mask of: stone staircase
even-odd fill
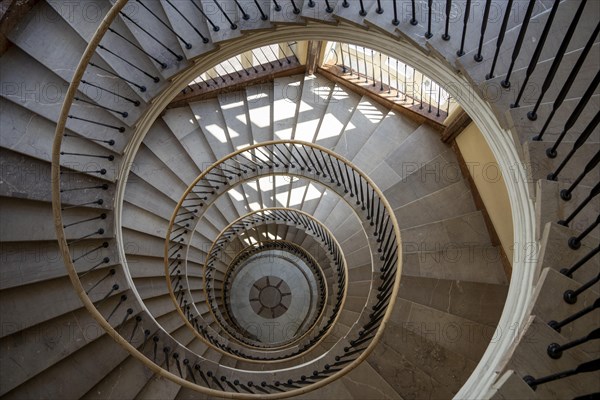
[[[371,178],[389,201],[401,231],[403,269],[395,306],[377,346],[355,370],[299,398],[447,398],[466,395],[461,391],[494,338],[509,288],[497,248],[491,243],[481,211],[475,207],[467,180],[459,174],[435,174],[430,171],[460,170],[453,150],[439,140],[439,133],[426,124],[421,125],[317,74],[289,76],[158,113],[153,103],[179,76],[223,47],[238,44],[251,48],[255,37],[273,42],[287,29],[349,29],[357,35],[385,38],[392,47],[406,42],[465,77],[475,95],[485,100],[500,126],[509,132],[528,174],[540,251],[535,268],[529,318],[511,332],[516,339],[494,371],[494,384],[485,388],[487,398],[562,398],[598,392],[597,372],[583,373],[532,388],[523,377],[544,377],[598,359],[594,341],[566,351],[559,360],[547,357],[547,345],[579,339],[597,327],[597,285],[580,294],[575,304],[564,303],[559,294],[593,281],[597,274],[598,204],[596,193],[600,176],[594,164],[571,192],[570,201],[561,200],[560,191],[569,187],[598,152],[597,110],[599,103],[597,80],[599,48],[597,35],[598,3],[589,0],[564,51],[554,84],[546,91],[542,85],[581,2],[534,0],[526,38],[513,66],[511,59],[529,2],[515,0],[505,28],[500,17],[490,20],[480,47],[480,24],[467,24],[462,56],[458,57],[466,0],[454,0],[447,41],[444,2],[436,1],[429,18],[426,0],[417,1],[413,26],[410,1],[364,1],[362,16],[359,2],[333,1],[145,1],[127,2],[102,39],[85,71],[67,118],[60,150],[51,148],[66,92],[86,47],[113,5],[108,1],[88,0],[77,3],[40,1],[7,35],[11,44],[0,62],[2,147],[1,220],[2,266],[1,396],[8,398],[212,398],[217,392],[198,393],[140,362],[110,336],[74,291],[57,242],[52,205],[51,162],[60,161],[60,197],[65,235],[85,292],[108,322],[151,360],[152,344],[135,322],[153,320],[172,342],[210,363],[234,370],[242,383],[267,367],[232,356],[199,337],[180,315],[165,282],[164,257],[165,237],[173,211],[189,184],[215,161],[247,146],[273,140],[303,140],[335,151]],[[337,321],[342,332],[351,330],[363,311],[372,271],[367,238],[355,234],[363,228],[349,205],[326,188],[303,178],[292,180],[279,176],[245,181],[215,202],[189,247],[189,260],[205,260],[208,246],[230,222],[258,209],[289,207],[312,215],[336,237],[348,261],[348,296]],[[540,142],[532,140],[543,128],[564,80],[582,56],[586,56]],[[554,181],[547,179],[585,130],[590,137]],[[285,225],[272,234],[307,247],[311,238]],[[216,370],[201,385],[230,396],[240,392],[218,382]],[[529,60],[546,25],[550,29],[533,73],[528,73]],[[558,331],[546,325],[550,320],[561,321],[588,306],[589,313]],[[190,273],[188,280],[201,315],[202,275]],[[492,79],[487,79],[501,30],[505,36]],[[546,151],[565,130],[557,159],[547,158]],[[312,348],[301,361],[334,347],[333,342]],[[590,196],[590,203],[564,226],[556,223],[567,218]],[[510,108],[525,81],[530,82],[518,108]],[[587,263],[566,277],[560,270],[575,265],[588,255]],[[470,17],[481,22],[482,6],[471,5]],[[279,395],[276,386],[251,393]],[[578,249],[568,245],[569,238],[582,236]],[[275,364],[287,369],[300,365],[295,360]],[[499,86],[511,69],[510,89]],[[580,114],[572,126],[565,125],[578,107]],[[505,1],[491,1],[497,10],[506,10]],[[227,337],[216,322],[208,329]],[[531,122],[526,113],[537,108],[537,120]],[[399,24],[392,24],[394,2]],[[165,363],[172,372],[183,366]],[[158,116],[148,125],[147,113]],[[544,90],[539,108],[533,104]]]

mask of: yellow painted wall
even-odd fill
[[[457,144],[489,215],[508,259],[512,263],[514,241],[513,236],[513,228],[511,208],[503,176],[492,152],[477,126],[472,122],[456,139]]]

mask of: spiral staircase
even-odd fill
[[[393,1],[87,1],[9,2],[2,11],[6,42],[0,62],[2,153],[1,209],[2,229],[0,394],[6,398],[313,398],[317,399],[524,398],[597,398],[600,391],[598,368],[599,190],[599,4],[593,0]],[[276,76],[196,101],[172,102],[188,84],[215,65],[250,49],[290,40],[332,40],[369,46],[418,68],[446,88],[479,127],[504,174],[511,204],[515,243],[511,274],[507,279],[499,247],[454,149],[440,139],[439,124],[381,103],[320,72]]]

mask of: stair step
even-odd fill
[[[451,185],[462,182],[463,177],[455,155],[452,149],[447,149],[429,161],[404,163],[394,172],[402,178],[398,183],[383,192],[393,209],[397,209],[413,202],[418,202],[419,199],[437,192]]]
[[[471,191],[464,180],[448,186],[438,191],[395,209],[394,213],[397,219],[400,229],[405,229],[450,218],[457,215],[461,215],[477,211]]]
[[[442,311],[397,297],[390,321],[395,323],[412,332],[418,337],[423,336],[429,340],[433,340],[441,346],[474,362],[478,362],[495,334],[495,327],[485,325]]]
[[[337,24],[337,21],[334,16],[333,11],[338,1],[339,0],[329,0],[329,2],[331,9],[328,10],[325,1],[312,1],[305,0],[303,4],[302,9],[301,16],[310,21],[317,21],[323,23],[333,24]]]
[[[540,63],[554,58],[559,47],[578,7],[580,2],[567,0],[560,4],[539,59]],[[496,48],[496,40],[488,40],[483,48],[484,61],[479,63],[475,61],[473,56],[477,50],[476,46],[471,47],[472,51],[459,59],[463,71],[467,71],[468,79],[477,84],[484,82],[490,70]],[[548,10],[533,16],[528,26],[518,59],[515,65],[514,71],[527,68],[530,58],[524,55],[532,55],[548,19],[550,6]],[[600,13],[600,6],[594,2],[587,5],[580,21],[567,49],[567,53],[583,48],[589,37],[590,32],[594,30],[597,20],[594,16]],[[506,32],[502,47],[506,55],[505,57],[499,57],[494,74],[497,77],[505,76],[511,61],[512,50],[519,34],[522,25],[519,25]],[[487,26],[498,33],[504,14],[492,23]],[[526,4],[514,5],[520,8],[519,13],[525,14]],[[494,38],[498,35],[487,36],[487,30],[485,35],[490,38]],[[511,82],[516,84],[517,81],[511,78]]]
[[[403,276],[435,278],[468,282],[476,282],[496,284],[507,284],[507,278],[502,266],[501,256],[497,247],[492,245],[483,245],[461,246],[451,243],[438,246],[438,250],[420,251],[420,246],[410,243],[403,243],[403,263],[402,272]]]
[[[500,83],[504,78],[500,76],[480,84],[478,90],[491,105],[494,113],[502,127],[508,127],[506,112],[516,100],[518,93],[517,88],[521,87],[526,75],[526,69],[514,70],[511,79],[511,90],[500,89]],[[600,43],[596,43],[592,48],[582,67],[577,79],[573,83],[566,98],[568,99],[580,97],[589,86],[591,80],[596,67],[596,61],[600,55]],[[528,82],[519,106],[530,106],[536,102],[541,93],[541,89],[553,62],[553,58],[538,63]],[[563,85],[561,77],[567,77],[575,65],[582,51],[579,49],[565,54],[556,72],[554,81],[545,94],[544,98],[547,102],[557,97]],[[561,30],[560,35],[564,35]]]
[[[399,178],[398,174],[389,165],[386,161],[388,157],[399,149],[418,128],[417,124],[405,117],[390,111],[384,118],[362,147],[360,151],[351,161],[371,178],[378,186],[383,191],[384,191],[398,182]]]
[[[522,378],[528,375],[539,378],[562,371],[570,370],[582,363],[593,359],[576,348],[564,351],[562,357],[555,359],[550,358],[547,353],[547,348],[550,343],[565,343],[565,339],[561,335],[545,324],[543,320],[537,317],[531,317],[527,324],[523,328],[524,332],[509,361],[506,368],[515,371],[516,375]],[[587,394],[593,387],[597,387],[597,375],[595,379],[592,373],[582,373],[577,375],[539,385],[536,389],[536,396],[543,398],[570,398],[574,396]]]
[[[87,392],[119,363],[129,354],[108,335],[104,335],[98,339],[90,343],[60,362],[43,371],[34,378],[3,396],[8,399],[41,398],[47,397],[69,399],[80,398]],[[69,376],[73,379],[65,380],[64,376]],[[90,362],[93,358],[94,362]]]
[[[365,22],[366,17],[360,14],[361,10],[361,6],[359,2],[348,2],[338,1],[334,11],[335,17],[339,21],[355,25],[361,27],[365,28],[369,25]],[[370,10],[372,6],[375,2],[375,0],[367,0],[362,2],[365,10]]]
[[[218,48],[215,44],[210,42],[210,33],[208,23],[202,16],[192,2],[172,1],[160,0],[165,16],[167,17],[169,26],[188,43],[193,46],[189,49],[182,42],[180,46],[187,59],[191,59],[215,50]],[[208,40],[206,43],[203,39],[202,36]]]
[[[598,291],[591,288],[579,295],[575,304],[567,304],[562,298],[565,291],[570,289],[574,289],[580,286],[579,284],[569,278],[550,268],[545,268],[540,275],[534,294],[534,305],[531,314],[536,316],[546,323],[552,320],[561,321],[582,309],[593,304],[598,297]],[[561,328],[560,334],[570,341],[584,337],[597,327],[597,318],[593,318],[593,314],[584,316],[569,324]]]
[[[443,347],[435,339],[430,341],[431,335],[427,336],[417,335],[415,331],[406,329],[400,324],[391,322],[384,331],[382,338],[382,344],[396,353],[401,354],[407,364],[412,366],[413,370],[418,371],[418,375],[426,374],[435,383],[428,391],[433,389],[432,398],[440,398],[441,394],[449,392],[454,395],[459,390],[475,368],[476,362],[468,359],[461,355]],[[418,398],[423,394],[418,394]],[[408,382],[403,385],[408,385]]]
[[[536,392],[531,389],[523,379],[516,374],[512,369],[504,373],[494,384],[486,397],[492,400],[504,400],[527,399],[539,399],[540,397],[536,395]]]
[[[118,75],[147,89],[144,93],[139,88],[131,84],[127,83],[137,94],[147,102],[156,96],[168,84],[167,80],[160,79],[162,69],[153,63],[151,59],[112,32],[108,32],[99,43],[108,49],[96,53],[96,57],[101,57]],[[82,0],[74,4],[73,10],[67,9],[59,2],[53,2],[49,3],[66,22],[83,38],[85,42],[89,43],[97,29],[96,23],[106,16],[111,4],[106,2],[99,2],[95,0]],[[120,18],[115,18],[111,24],[111,28],[132,42],[136,43],[136,40]],[[94,10],[94,17],[89,19],[88,10]],[[134,63],[137,68],[134,68],[124,60]],[[108,52],[109,50],[126,60],[120,58]],[[158,83],[154,81],[155,77],[159,79]],[[137,55],[134,61],[132,55]],[[46,18],[43,14],[41,18]]]
[[[556,158],[549,158],[546,154],[546,150],[552,147],[552,143],[540,141],[531,141],[524,145],[525,158],[528,168],[528,172],[534,182],[540,179],[547,179],[548,173],[555,172],[573,146],[573,143],[563,142],[558,150],[558,154]],[[579,148],[575,154],[562,170],[558,176],[558,181],[571,183],[581,174],[587,164],[600,149],[600,143],[585,143]],[[581,182],[582,185],[593,187],[600,179],[600,171],[590,171]]]
[[[363,96],[355,109],[349,121],[346,125],[342,134],[333,150],[338,154],[348,159],[354,158],[368,139],[372,133],[387,114],[388,110],[368,98]]]
[[[1,197],[0,217],[5,225],[15,227],[9,230],[3,229],[0,235],[2,242],[17,242],[36,241],[55,240],[56,234],[52,206],[48,203],[15,198]],[[105,231],[101,234],[95,234],[92,238],[113,238],[113,222],[112,213],[106,210],[93,209],[78,207],[64,212],[63,223],[70,224],[98,217],[106,213],[106,218],[79,223],[65,228],[66,239],[79,239],[101,228]]]
[[[304,79],[296,123],[293,132],[294,139],[309,142],[313,142],[317,132],[324,118],[326,109],[329,103],[331,94],[334,84],[320,75],[305,76]]]
[[[160,2],[156,1],[143,2],[143,6],[132,8],[125,7],[117,18],[121,20],[127,27],[142,48],[162,63],[166,64],[166,69],[153,60],[153,63],[161,70],[161,74],[166,78],[170,77],[190,66],[189,62],[186,58],[183,49],[185,47],[171,30],[165,26],[163,26],[159,20],[168,25],[169,21]],[[151,21],[152,30],[141,21]],[[143,25],[143,28],[151,32],[152,37],[141,29],[138,25]]]
[[[11,47],[5,54],[0,69],[0,74],[4,82],[29,82],[29,77],[36,76],[36,86],[46,88],[47,94],[40,93],[32,96],[22,87],[18,85],[3,85],[1,96],[25,108],[42,117],[54,122],[58,120],[66,91],[66,82],[45,67],[37,61],[16,47]],[[115,152],[121,152],[131,132],[119,119],[105,111],[101,112],[95,107],[83,107],[80,102],[74,102],[70,110],[71,115],[111,126],[102,126],[73,118],[68,118],[66,122],[66,128],[85,137],[103,140],[109,140],[114,139],[117,143],[110,149]],[[117,129],[123,127],[125,131],[117,134]],[[126,140],[117,141],[116,137],[121,137]],[[27,70],[21,67],[27,65]],[[78,92],[81,97],[86,97]]]
[[[565,227],[556,223],[546,223],[540,243],[540,250],[538,266],[539,272],[543,268],[550,268],[556,271],[560,272],[561,269],[570,267],[580,260],[593,249],[598,240],[598,230],[596,229],[595,239],[593,233],[581,241],[581,246],[577,249],[573,249],[569,247],[568,242],[570,238],[578,235],[579,231]],[[577,270],[573,275],[573,281],[584,284],[594,278],[597,274],[598,261],[591,259],[589,263]]]
[[[166,110],[162,118],[179,141],[182,147],[184,147],[200,171],[204,171],[209,166],[217,160],[217,158],[212,151],[210,145],[199,126],[195,116],[190,107],[185,107],[175,108]]]
[[[400,397],[391,385],[384,380],[367,362],[362,362],[357,367],[341,378],[341,380],[344,384],[345,388],[351,393],[353,399],[375,400],[388,399],[396,399]]]
[[[67,274],[57,241],[36,242],[25,242],[2,243],[3,267],[0,271],[0,290],[15,288],[26,285],[64,277]],[[114,266],[118,259],[116,244],[112,239],[105,241],[109,244],[107,248],[102,247],[104,240],[98,239],[90,239],[70,246],[71,254],[76,258],[94,249],[100,248],[79,260],[75,264],[77,271],[82,272],[87,270],[107,257],[111,260],[102,267],[109,267]]]
[[[418,246],[424,251],[438,251],[441,244],[448,243],[453,243],[458,246],[488,245],[490,241],[481,211],[471,213],[454,217],[449,219],[401,230],[403,243],[412,243]]]
[[[525,143],[540,134],[544,126],[553,107],[553,103],[542,103],[537,111],[538,118],[534,121],[529,120],[527,113],[533,110],[533,105],[509,109],[507,112],[508,126],[518,135],[519,143]],[[549,147],[553,145],[558,137],[563,132],[566,122],[572,114],[580,100],[580,98],[565,99],[560,107],[556,110],[555,115],[544,133],[543,138]],[[600,107],[600,94],[595,94],[591,98],[582,113],[574,124],[567,132],[563,140],[565,144],[574,142],[584,130],[595,114]],[[592,135],[588,138],[587,143],[594,143],[600,142],[600,133],[592,131]],[[571,147],[567,144],[564,149]]]
[[[394,389],[402,399],[416,399],[424,397],[430,398],[435,395],[438,398],[452,398],[452,393],[436,380],[409,361],[405,355],[396,351],[383,340],[376,346],[367,361],[376,372],[380,376]]]
[[[306,25],[307,21],[302,17],[301,12],[303,5],[304,0],[296,0],[295,4],[298,10],[298,13],[293,12],[295,11],[293,4],[290,2],[284,2],[278,3],[281,9],[278,12],[274,3],[271,4],[270,21],[277,25]]]
[[[251,130],[249,137],[253,139],[253,144],[259,143],[273,139],[273,128],[272,124],[273,118],[273,85],[269,83],[251,86],[245,89],[246,95],[246,102],[248,110],[248,120]]]
[[[539,238],[546,223],[551,222],[556,222],[567,219],[590,193],[591,188],[584,186],[578,186],[577,190],[573,191],[571,200],[567,201],[562,200],[559,193],[561,189],[567,189],[569,185],[561,182],[548,181],[542,179],[537,182],[536,195],[537,237]],[[583,231],[595,221],[600,210],[600,203],[592,201],[569,223],[570,227],[579,231]]]
[[[440,279],[403,276],[400,283],[399,297],[417,303],[489,326],[496,326],[501,314],[506,297],[508,286],[502,285],[474,282],[465,282]]]
[[[32,23],[26,20],[11,32],[8,39],[49,70],[54,72],[66,82],[70,82],[87,44],[71,28],[46,2],[40,2],[35,12],[44,18],[52,19],[53,23],[47,24]],[[76,95],[100,105],[128,113],[127,119],[116,113],[111,113],[111,115],[131,127],[141,115],[144,108],[144,104],[136,108],[133,103],[112,95],[92,89],[85,94],[80,92]],[[141,103],[146,103],[130,86],[109,76],[104,72],[94,67],[86,68],[83,79],[120,95]],[[99,57],[93,57],[92,62],[110,70],[109,66]],[[88,104],[84,104],[85,108],[90,108],[97,114],[104,113],[101,109]],[[88,89],[86,86],[82,85],[79,90]],[[57,44],[62,44],[61,48],[57,48]],[[51,47],[54,51],[48,51]]]
[[[333,149],[338,144],[339,138],[353,114],[361,98],[361,96],[351,91],[340,85],[336,84],[333,88],[320,126],[314,141],[317,144],[329,149]]]
[[[273,123],[274,140],[289,140],[293,138],[293,132],[298,116],[298,108],[300,105],[300,100],[302,95],[304,75],[296,75],[284,77],[274,79],[273,96]]]
[[[271,9],[270,5],[271,1],[267,0],[260,0],[256,2],[253,0],[240,0],[239,3],[249,17],[247,20],[241,19],[240,22],[240,28],[243,33],[251,32],[257,30],[265,30],[273,28],[273,25],[270,20],[270,13]],[[263,20],[263,14],[265,17]]]
[[[214,1],[206,0],[201,0],[196,3],[200,3],[204,12],[219,29],[216,31],[210,28],[211,42],[215,43],[215,44],[235,39],[241,36],[240,23],[237,6],[233,0],[228,0],[220,1],[219,4],[223,11],[219,10]],[[232,29],[232,24],[235,25],[235,29]],[[227,19],[228,17],[231,22],[231,24]]]
[[[0,173],[1,177],[0,188],[0,196],[26,199],[41,202],[51,202],[52,196],[51,182],[46,179],[40,179],[51,176],[51,163],[17,153],[4,148],[0,148]],[[98,196],[103,200],[103,204],[90,204],[90,190],[81,190],[62,192],[61,201],[64,207],[69,205],[86,204],[88,208],[94,208],[106,210],[112,208],[115,186],[110,184],[107,190],[102,190]],[[68,178],[68,187],[97,187],[109,183],[99,174],[87,174],[64,170],[63,172]]]

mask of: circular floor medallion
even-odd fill
[[[291,291],[287,283],[275,276],[266,276],[259,279],[254,283],[249,296],[250,303],[255,313],[264,318],[273,319],[280,317],[287,311],[291,302]]]

